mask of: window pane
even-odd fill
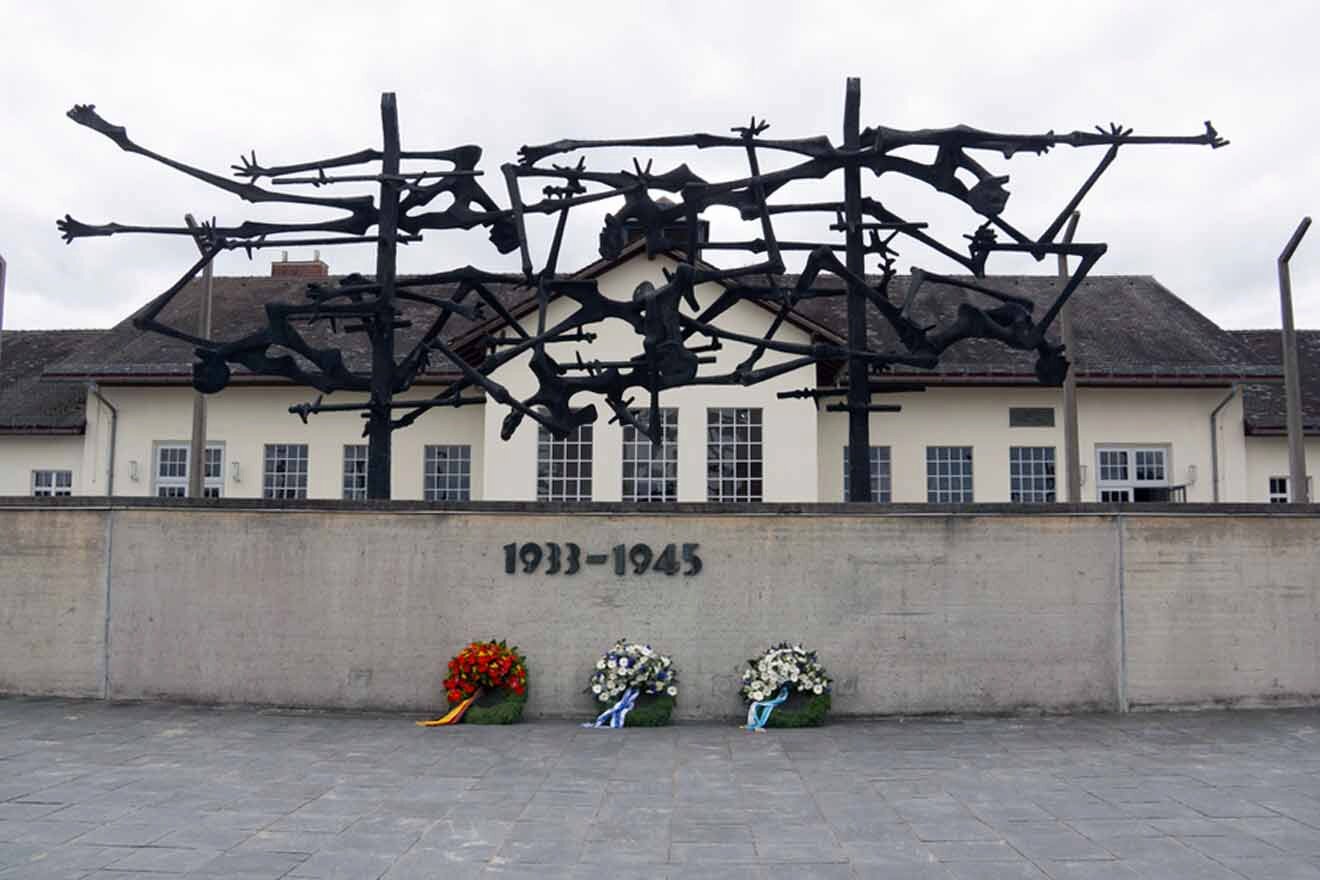
[[[744,502],[760,502],[763,496],[763,484],[760,477],[763,460],[762,435],[762,410],[758,408],[709,408],[707,412],[707,497],[709,501]]]
[[[1056,501],[1055,486],[1055,447],[1010,447],[1011,501],[1023,503],[1049,503]]]
[[[427,445],[424,450],[424,497],[427,501],[470,500],[470,489],[471,447],[466,445]]]
[[[623,467],[622,500],[634,502],[672,502],[677,500],[677,449],[678,435],[677,412],[676,408],[661,408],[658,431],[662,443],[657,449],[652,439],[632,425],[623,425]],[[649,409],[634,409],[629,412],[641,425],[649,430],[651,413]]]
[[[367,472],[368,446],[363,444],[344,445],[343,454],[342,497],[347,500],[367,500]]]
[[[927,447],[926,453],[927,465],[928,501],[934,503],[968,503],[973,501],[973,488],[972,447]]]
[[[1100,480],[1108,482],[1115,481],[1128,481],[1128,452],[1124,450],[1100,450],[1099,455]]]
[[[307,498],[308,449],[306,444],[269,444],[265,446],[263,484],[263,498]]]
[[[881,503],[891,503],[891,485],[892,487],[890,446],[870,446],[869,450],[870,466],[871,501]],[[846,445],[843,449],[843,500],[847,501],[850,496],[850,449]]]
[[[44,497],[63,496],[72,496],[72,471],[66,470],[37,470],[32,472],[32,495]]]
[[[543,426],[538,426],[538,501],[590,501],[592,497],[591,466],[593,426],[588,424],[580,426],[563,439],[556,438]]]

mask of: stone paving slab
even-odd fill
[[[1198,878],[1320,878],[1320,710],[906,720],[838,723],[818,730],[747,733],[731,725],[683,725],[657,730],[594,731],[564,722],[540,722],[505,728],[420,729],[404,717],[0,697],[0,880],[55,878],[62,880],[192,877],[405,880],[416,878],[721,878],[874,878]]]

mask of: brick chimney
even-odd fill
[[[314,251],[313,260],[289,260],[288,251],[283,251],[280,262],[271,262],[271,278],[304,278],[321,279],[328,278],[328,265],[320,260],[319,251]]]

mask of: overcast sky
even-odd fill
[[[73,103],[90,103],[144,146],[217,172],[248,151],[275,165],[379,145],[379,92],[397,91],[404,148],[433,149],[471,142],[485,147],[483,184],[506,205],[499,164],[515,160],[518,145],[559,139],[726,130],[754,113],[772,122],[767,137],[827,136],[839,143],[845,77],[862,77],[862,124],[907,128],[967,125],[1003,131],[1069,131],[1117,120],[1144,134],[1198,134],[1209,118],[1231,147],[1127,147],[1085,203],[1078,238],[1111,246],[1094,272],[1150,274],[1225,327],[1278,327],[1275,258],[1302,216],[1319,210],[1320,4],[1273,2],[1244,11],[1242,3],[779,3],[391,3],[40,3],[0,0],[0,129],[3,133],[0,251],[10,264],[3,325],[10,328],[109,327],[171,283],[196,257],[188,241],[125,236],[61,242],[54,221],[67,212],[82,221],[177,224],[185,211],[226,223],[275,216],[132,154],[64,118]],[[1043,157],[979,155],[989,167],[1012,176],[1007,217],[1029,232],[1041,231],[1103,153],[1063,147]],[[402,272],[432,271],[469,263],[493,269],[513,268],[477,233],[430,233],[400,256]],[[865,191],[908,218],[929,218],[947,239],[973,230],[977,218],[949,209],[947,197],[866,176]],[[1320,235],[1315,229],[1292,262],[1298,325],[1320,328]],[[741,158],[706,153],[658,157],[656,170],[685,161],[707,179],[742,172]],[[571,229],[563,269],[587,263],[595,249],[596,219]],[[355,246],[325,254],[333,272],[372,269],[371,247]],[[269,274],[269,250],[252,261],[234,254],[217,261],[219,275]],[[899,267],[957,271],[936,255],[911,244],[900,248]],[[1053,264],[991,263],[991,272],[1053,272]],[[600,171],[622,168],[630,154],[611,154],[592,161]],[[738,223],[717,218],[716,234],[739,234]],[[829,236],[827,230],[784,227],[783,233]]]

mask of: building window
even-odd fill
[[[1269,490],[1268,499],[1269,503],[1290,503],[1292,499],[1289,489],[1289,476],[1271,476],[1268,485]],[[1313,479],[1309,475],[1307,479],[1308,497],[1314,500],[1311,491],[1313,484]]]
[[[303,499],[307,497],[308,474],[308,448],[306,444],[266,444],[264,455],[263,497],[274,499]]]
[[[678,436],[677,409],[663,407],[659,412],[661,443],[658,449],[651,439],[632,425],[623,425],[622,500],[628,502],[677,502]],[[635,409],[630,412],[640,424],[650,430],[650,410]]]
[[[928,501],[934,503],[968,503],[973,501],[973,448],[964,446],[931,446],[926,448],[927,492]]]
[[[1044,427],[1055,427],[1055,412],[1053,407],[1009,407],[1009,421],[1010,427],[1017,428]]]
[[[72,470],[34,470],[32,474],[32,496],[72,496]]]
[[[556,439],[543,425],[538,428],[537,474],[537,497],[539,501],[590,501],[592,497],[592,449],[593,425],[587,424],[574,429],[565,439]]]
[[[881,503],[891,503],[891,463],[890,446],[869,446],[871,501]],[[850,486],[850,449],[846,445],[843,449],[843,501],[849,500]]]
[[[1024,503],[1051,503],[1056,501],[1055,462],[1055,447],[1016,447],[1010,447],[1010,497],[1013,502]]]
[[[427,445],[424,449],[424,498],[428,501],[465,501],[471,498],[471,447],[467,445]]]
[[[188,481],[188,468],[189,448],[185,445],[158,445],[156,449],[155,474],[156,489],[154,494],[158,497],[186,497]]]
[[[190,447],[187,443],[161,443],[156,445],[154,461],[154,493],[156,497],[188,497]],[[203,478],[202,497],[213,498],[221,497],[223,489],[223,444],[207,444],[203,454]]]
[[[1100,502],[1163,502],[1175,500],[1178,494],[1169,484],[1168,448],[1149,447],[1097,448],[1097,491]]]
[[[367,474],[368,446],[363,444],[344,445],[343,449],[342,496],[344,500],[367,500]]]
[[[763,498],[763,469],[762,410],[758,408],[709,408],[707,414],[707,499],[713,502],[760,502]]]
[[[224,449],[223,445],[207,445],[204,451],[203,468],[203,497],[212,498],[220,498],[223,493],[223,467]]]

